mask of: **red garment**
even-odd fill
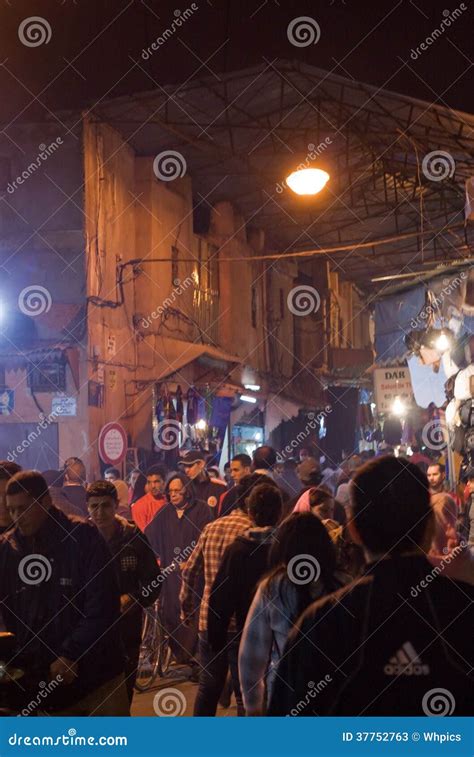
[[[409,461],[416,465],[420,463],[423,463],[429,466],[432,464],[432,460],[421,452],[419,452],[412,454],[411,457],[410,456]]]
[[[138,527],[143,532],[159,510],[165,505],[166,501],[165,497],[163,496],[156,500],[151,494],[148,493],[134,503],[131,507],[131,511],[132,519]]]

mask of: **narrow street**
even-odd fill
[[[179,716],[192,716],[194,704],[198,689],[198,684],[190,681],[181,674],[179,668],[175,669],[172,668],[167,677],[158,679],[150,690],[142,693],[136,692],[133,699],[131,714],[135,717],[143,717],[156,716],[157,713],[154,708],[154,701],[160,693],[164,698],[158,701],[156,709],[165,709],[169,714],[174,713],[178,714],[176,710],[179,704]],[[236,716],[237,712],[234,697],[229,708],[218,707],[217,716],[222,717]],[[187,673],[187,669],[183,669],[183,673]],[[168,711],[166,701],[168,701]],[[181,693],[181,697],[177,692]]]

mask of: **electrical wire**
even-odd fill
[[[263,260],[283,260],[292,258],[307,257],[315,257],[321,255],[328,255],[339,252],[369,248],[383,245],[407,239],[430,235],[435,236],[441,233],[447,232],[464,226],[463,221],[455,224],[437,229],[425,230],[422,234],[418,231],[404,233],[365,242],[359,242],[322,248],[317,250],[288,252],[264,255],[224,258],[219,258],[219,263],[226,262],[245,262],[250,263]],[[137,266],[147,263],[158,262],[171,262],[172,258],[168,257],[164,258],[153,258],[135,259],[122,264],[120,267]],[[180,258],[180,262],[196,262],[195,258]]]

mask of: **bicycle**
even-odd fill
[[[167,673],[171,664],[172,654],[169,635],[166,631],[161,620],[159,599],[152,606],[146,609],[142,632],[142,637],[135,689],[141,693],[151,688],[157,677],[164,677]]]

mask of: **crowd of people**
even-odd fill
[[[0,659],[4,670],[22,672],[0,682],[0,705],[6,713],[22,711],[27,693],[50,680],[58,683],[37,711],[58,715],[129,715],[141,646],[143,611],[157,601],[176,665],[187,666],[189,679],[198,683],[193,715],[215,716],[219,702],[227,703],[232,690],[239,716],[284,715],[427,715],[427,696],[436,689],[449,692],[450,714],[474,714],[474,653],[469,633],[474,619],[474,471],[469,472],[465,492],[448,492],[444,463],[415,449],[411,457],[395,456],[392,449],[351,455],[336,467],[303,448],[299,460],[278,461],[276,450],[265,444],[252,455],[236,454],[222,472],[208,469],[205,452],[187,449],[172,472],[162,464],[131,472],[126,483],[116,468],[105,469],[102,480],[87,484],[83,461],[69,457],[61,471],[22,471],[18,464],[0,461]]]

